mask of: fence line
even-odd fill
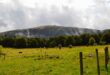
[[[80,58],[80,75],[83,75],[83,53],[81,51],[79,56]]]
[[[105,53],[105,68],[108,74],[108,66],[109,58],[109,54],[108,47],[105,47],[104,51]],[[83,69],[84,71],[83,66],[83,53],[81,52],[79,53],[80,61],[80,75],[84,75]],[[97,71],[98,75],[100,75],[100,65],[99,62],[100,64],[99,60],[99,56],[98,49],[96,49],[96,59],[97,67]]]
[[[104,51],[105,49],[105,68],[108,73],[108,66],[109,56],[108,47],[105,47]]]
[[[97,65],[97,69],[98,75],[100,75],[100,70],[99,59],[98,53],[98,49],[96,49],[96,57]]]

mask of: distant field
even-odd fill
[[[6,48],[2,48],[2,52],[7,54],[6,55],[5,61],[2,55],[0,58],[0,75],[80,75],[79,60],[79,52],[83,52],[84,56],[84,75],[97,75],[97,71],[96,58],[95,49],[97,48],[99,49],[100,65],[101,71],[101,75],[107,75],[107,72],[105,71],[104,60],[104,47],[107,47],[105,46],[88,46],[90,47],[84,46],[77,46],[79,47],[68,48],[64,48],[60,49],[56,48],[47,48],[49,49],[42,48],[24,49],[18,49]],[[110,60],[109,63],[109,71],[108,75],[110,74]],[[92,55],[90,58],[89,55]],[[110,47],[110,45],[107,46]]]

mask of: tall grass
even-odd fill
[[[84,46],[77,46],[79,47],[65,48],[61,48],[59,51],[59,48],[47,48],[49,49],[41,48],[36,48],[20,49],[6,48],[2,48],[2,51],[7,54],[6,57],[6,58],[4,61],[2,57],[0,59],[0,75],[80,75],[79,56],[79,52],[83,52],[84,56],[83,55],[84,65],[84,75],[97,75],[97,71],[96,58],[95,49],[98,48],[99,52],[99,58],[101,71],[101,75],[107,75],[106,70],[105,72],[104,59],[104,47],[107,47],[105,46],[88,46],[90,47]],[[108,75],[110,74],[110,61],[109,64],[109,70]],[[93,56],[89,57],[90,53]],[[109,47],[110,47],[110,45],[106,45]],[[21,52],[23,53],[18,53]]]

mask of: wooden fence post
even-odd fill
[[[80,75],[83,75],[83,55],[81,51],[79,55],[80,59]]]
[[[108,47],[105,47],[105,67],[106,71],[108,71],[108,67],[107,64],[108,66],[109,56]]]
[[[98,49],[96,49],[96,55],[97,65],[97,69],[98,75],[100,75],[100,71],[99,60],[98,53]]]

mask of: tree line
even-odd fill
[[[57,46],[64,47],[73,46],[88,45],[101,45],[110,44],[110,32],[105,32],[107,33],[93,34],[84,34],[77,36],[79,35],[73,36],[62,36],[47,38],[29,38],[18,36],[15,38],[4,37],[0,37],[0,45],[4,46],[2,47],[6,47],[21,48],[40,48],[47,47],[45,48],[52,47],[59,47]]]

